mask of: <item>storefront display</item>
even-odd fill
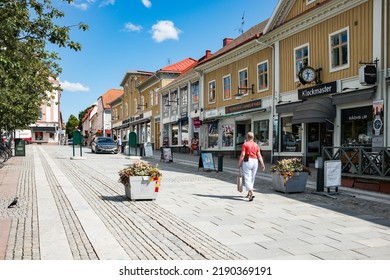
[[[258,143],[261,146],[268,146],[269,144],[269,120],[263,120],[261,121],[255,121],[254,124],[254,141]]]
[[[372,142],[372,130],[373,126],[372,113],[372,106],[364,106],[366,107],[361,107],[341,110],[341,120],[342,124],[341,131],[341,144],[344,146],[371,146]]]
[[[292,122],[292,118],[294,117],[290,116],[292,117],[282,117],[281,120],[281,135],[280,133],[281,141],[281,152],[301,152],[302,126],[301,124],[293,124]]]

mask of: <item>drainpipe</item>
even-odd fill
[[[268,47],[272,49],[272,86],[273,90],[272,91],[271,110],[271,118],[272,116],[271,123],[271,132],[268,132],[273,134],[274,119],[276,111],[275,103],[275,99],[278,98],[279,101],[279,97],[280,96],[276,97],[276,83],[275,85],[276,77],[275,52],[275,48],[273,45],[269,45],[256,39],[256,43],[263,46]],[[274,151],[273,143],[274,143],[274,142],[271,136],[270,138],[271,143],[272,141],[271,148],[271,163],[273,163]]]
[[[388,140],[389,130],[388,132],[389,124],[388,126],[389,118],[389,110],[388,97],[386,93],[386,87],[387,71],[388,47],[387,49],[388,43],[388,1],[384,0],[384,18],[383,22],[384,26],[383,49],[383,67],[384,69],[382,83],[382,90],[384,101],[384,110],[385,108],[384,117],[385,128],[384,131],[384,146],[388,148]]]

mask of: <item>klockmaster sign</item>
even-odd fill
[[[317,96],[330,94],[337,93],[337,83],[336,81],[328,83],[319,85],[312,87],[300,89],[298,91],[298,99],[300,100],[304,100],[308,98]]]

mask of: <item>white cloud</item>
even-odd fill
[[[157,42],[162,42],[166,40],[172,39],[175,40],[179,40],[179,35],[181,32],[181,30],[177,29],[172,21],[164,20],[165,21],[160,21],[156,23],[156,24],[152,26],[152,38]]]
[[[86,11],[84,10],[87,10],[89,7],[90,6],[86,3],[78,4],[74,3],[71,3],[71,5],[80,10]]]
[[[152,5],[151,1],[149,0],[142,0],[142,4],[147,8],[150,8]]]
[[[129,22],[125,24],[125,31],[132,32],[139,32],[142,28],[142,26],[133,24],[134,23]]]
[[[103,0],[99,6],[100,7],[104,7],[109,5],[113,5],[115,4],[115,0],[104,0],[104,2]]]
[[[61,87],[64,91],[77,92],[89,92],[90,90],[89,88],[85,86],[80,83],[73,83],[66,80],[64,82],[60,82]]]

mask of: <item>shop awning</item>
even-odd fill
[[[136,120],[132,122],[130,122],[130,125],[135,125],[145,123],[147,123],[151,121],[151,118],[145,118],[137,120]]]
[[[56,132],[56,128],[54,127],[41,127],[35,126],[30,128],[33,130],[31,131],[36,132],[49,132],[54,133]]]
[[[333,103],[334,105],[345,104],[353,102],[357,102],[369,100],[371,99],[372,100],[376,90],[376,87],[372,87],[370,88],[363,89],[361,90],[357,90],[346,92],[336,94],[332,95]]]
[[[330,97],[310,99],[303,101],[301,105],[297,107],[293,114],[292,124],[307,123],[316,123],[320,122],[324,123],[327,120],[333,120],[336,115],[336,110],[334,106]]]

